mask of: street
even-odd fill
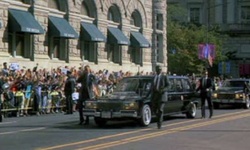
[[[195,119],[187,119],[181,114],[165,118],[162,129],[158,130],[155,122],[151,123],[148,127],[142,127],[131,121],[125,121],[119,122],[115,121],[109,122],[106,126],[101,128],[96,125],[91,117],[90,125],[78,125],[78,112],[72,115],[56,114],[50,114],[38,116],[34,116],[15,118],[5,118],[1,124],[0,122],[0,150],[35,150],[33,149],[41,150],[62,149],[69,150],[73,149],[82,150],[113,149],[111,150],[146,150],[144,149],[171,150],[175,149],[182,150],[218,150],[216,149],[225,150],[249,150],[249,138],[250,110],[242,109],[236,109],[229,107],[225,107],[220,109],[216,109],[214,117],[211,119],[200,119],[200,111]]]

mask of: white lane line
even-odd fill
[[[23,132],[36,131],[46,129],[45,127],[39,127],[41,128],[36,128],[26,129],[15,131],[4,132],[0,133],[0,135],[12,134],[17,133]]]
[[[16,123],[16,121],[12,121],[10,122],[0,122],[0,126],[1,125],[7,124]]]

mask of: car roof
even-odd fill
[[[227,79],[227,81],[249,81],[250,79],[237,78],[232,78],[234,79]]]
[[[137,76],[133,76],[125,77],[126,78],[144,78],[144,79],[148,78],[152,78],[155,76],[153,75],[141,75]],[[169,79],[174,78],[180,78],[178,79],[183,78],[188,79],[188,77],[186,76],[182,76],[172,75],[168,75],[168,78],[171,78]]]

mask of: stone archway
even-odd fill
[[[134,0],[130,1],[126,7],[128,10],[127,12],[129,17],[131,17],[133,12],[135,11],[135,10],[139,12],[142,20],[142,26],[143,24],[142,28],[147,28],[148,26],[147,18],[146,13],[146,12],[145,8],[140,0]]]

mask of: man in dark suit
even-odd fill
[[[78,104],[80,121],[79,124],[83,124],[84,120],[83,113],[82,108],[83,110],[83,103],[87,100],[95,97],[93,90],[93,86],[95,81],[95,77],[91,72],[90,66],[86,65],[84,68],[84,70],[80,76],[77,80],[77,83],[81,83],[81,86],[79,96]],[[86,117],[86,120],[84,124],[89,124],[89,119],[90,118]]]
[[[73,102],[72,95],[74,91],[76,84],[76,80],[74,76],[73,77],[71,71],[67,71],[67,78],[65,83],[64,92],[66,99],[66,113],[64,114],[73,114]]]
[[[208,72],[206,69],[204,72],[204,76],[199,80],[199,84],[200,83],[197,89],[196,90],[196,91],[200,91],[201,103],[201,113],[202,117],[200,118],[205,118],[206,116],[205,108],[205,104],[206,100],[207,100],[210,116],[209,114],[209,118],[212,118],[213,114],[213,105],[211,97],[212,97],[212,91],[215,89],[214,84],[212,79],[208,77]]]
[[[157,121],[157,125],[158,129],[160,129],[162,124],[163,118],[163,113],[166,100],[167,102],[167,98],[166,94],[164,94],[166,90],[166,87],[169,86],[169,81],[167,76],[162,74],[162,67],[160,66],[156,66],[156,74],[153,80],[152,88],[152,98],[151,96],[152,109],[155,115],[156,115]]]

